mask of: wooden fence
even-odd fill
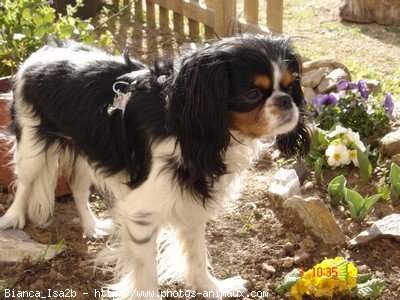
[[[188,23],[190,39],[199,40],[200,28],[204,27],[204,35],[206,39],[213,39],[216,35],[220,37],[234,34],[240,32],[247,32],[255,34],[277,34],[282,33],[283,27],[283,0],[186,0],[123,0],[125,6],[131,5],[131,11],[133,11],[137,20],[145,21],[149,29],[158,25],[162,31],[173,31],[176,37],[184,36],[184,22]],[[259,21],[259,11],[266,10],[265,15],[263,25]],[[239,5],[243,12],[239,17],[237,13],[237,5]]]

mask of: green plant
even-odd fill
[[[346,204],[348,205],[351,217],[353,220],[359,223],[363,221],[376,203],[381,199],[381,194],[378,194],[370,196],[362,197],[358,192],[349,189],[345,189],[344,195]]]
[[[380,137],[390,131],[390,119],[392,111],[388,107],[389,104],[387,100],[389,97],[392,105],[393,101],[390,94],[385,95],[384,104],[378,105],[373,101],[369,100],[369,94],[365,80],[361,80],[357,83],[342,81],[338,83],[338,93],[325,94],[316,96],[310,108],[315,114],[315,120],[319,127],[324,130],[330,130],[335,124],[340,123],[345,127],[358,132],[362,138],[375,138]]]
[[[6,75],[13,74],[20,63],[24,61],[29,55],[41,47],[48,37],[64,39],[72,39],[87,43],[96,43],[102,46],[110,45],[112,41],[112,34],[108,31],[96,37],[95,29],[89,20],[82,20],[71,16],[76,12],[82,1],[78,1],[76,6],[67,5],[67,15],[65,16],[56,13],[54,9],[44,0],[21,0],[17,1],[9,0],[4,0],[0,7],[0,75]]]
[[[322,185],[323,176],[322,175],[323,168],[330,168],[334,169],[338,168],[342,168],[348,165],[352,164],[360,169],[361,175],[361,181],[363,184],[367,184],[372,172],[372,166],[369,157],[374,157],[375,153],[370,152],[369,147],[365,147],[361,141],[358,133],[353,131],[338,124],[336,124],[330,131],[326,131],[316,128],[313,132],[311,149],[307,157],[308,166],[313,168],[315,173],[315,177],[318,185]]]
[[[341,201],[344,197],[345,186],[347,181],[345,177],[342,175],[335,177],[329,184],[327,190],[331,200],[330,202],[331,202],[332,207],[337,207],[340,203]]]
[[[392,162],[389,176],[390,186],[390,192],[391,198],[394,204],[398,205],[400,202],[400,168],[397,164],[393,163]]]
[[[247,214],[245,214],[240,216],[240,220],[242,221],[243,225],[241,229],[242,234],[243,233],[247,233],[253,230],[253,226],[252,222],[254,217],[255,216],[251,213]]]

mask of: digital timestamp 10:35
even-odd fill
[[[339,272],[337,269],[337,267],[329,267],[325,268],[319,267],[314,267],[310,270],[312,270],[312,276],[315,277],[324,277],[322,276],[331,277],[337,277],[339,276]],[[300,276],[303,277],[305,272],[303,267],[301,267],[297,269],[301,270],[300,271]]]

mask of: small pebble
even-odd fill
[[[262,264],[262,269],[266,271],[268,273],[274,274],[276,271],[274,267],[265,263]]]
[[[292,267],[294,262],[294,258],[292,257],[286,257],[283,262],[283,267],[286,268],[290,268]]]
[[[287,242],[283,247],[283,249],[287,252],[291,252],[294,248],[293,244],[291,242]]]
[[[277,251],[276,254],[277,257],[284,257],[286,254],[285,250],[281,249]]]

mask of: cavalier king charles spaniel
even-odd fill
[[[301,67],[299,58],[289,40],[283,37],[257,37],[245,35],[221,40],[203,49],[176,60],[166,60],[151,67],[128,57],[113,56],[95,48],[69,41],[58,41],[41,49],[29,57],[14,76],[11,129],[15,137],[14,152],[15,171],[18,178],[15,200],[0,221],[0,229],[25,227],[25,212],[37,226],[47,226],[54,209],[54,189],[60,173],[66,177],[75,200],[84,235],[93,237],[112,227],[111,242],[97,260],[113,271],[115,277],[110,287],[122,298],[138,298],[137,291],[154,292],[147,298],[159,300],[158,281],[179,277],[194,290],[224,293],[244,291],[246,281],[238,277],[221,280],[210,274],[205,241],[205,227],[207,222],[227,201],[238,196],[241,175],[260,154],[264,147],[263,138],[274,137],[278,148],[286,155],[304,155],[310,146],[308,132],[302,121],[303,95],[299,78]],[[88,199],[92,183],[112,199],[112,225],[108,226],[96,218],[89,208]],[[157,250],[161,230],[167,227],[170,233]],[[182,264],[171,258],[173,254],[181,260]]]

